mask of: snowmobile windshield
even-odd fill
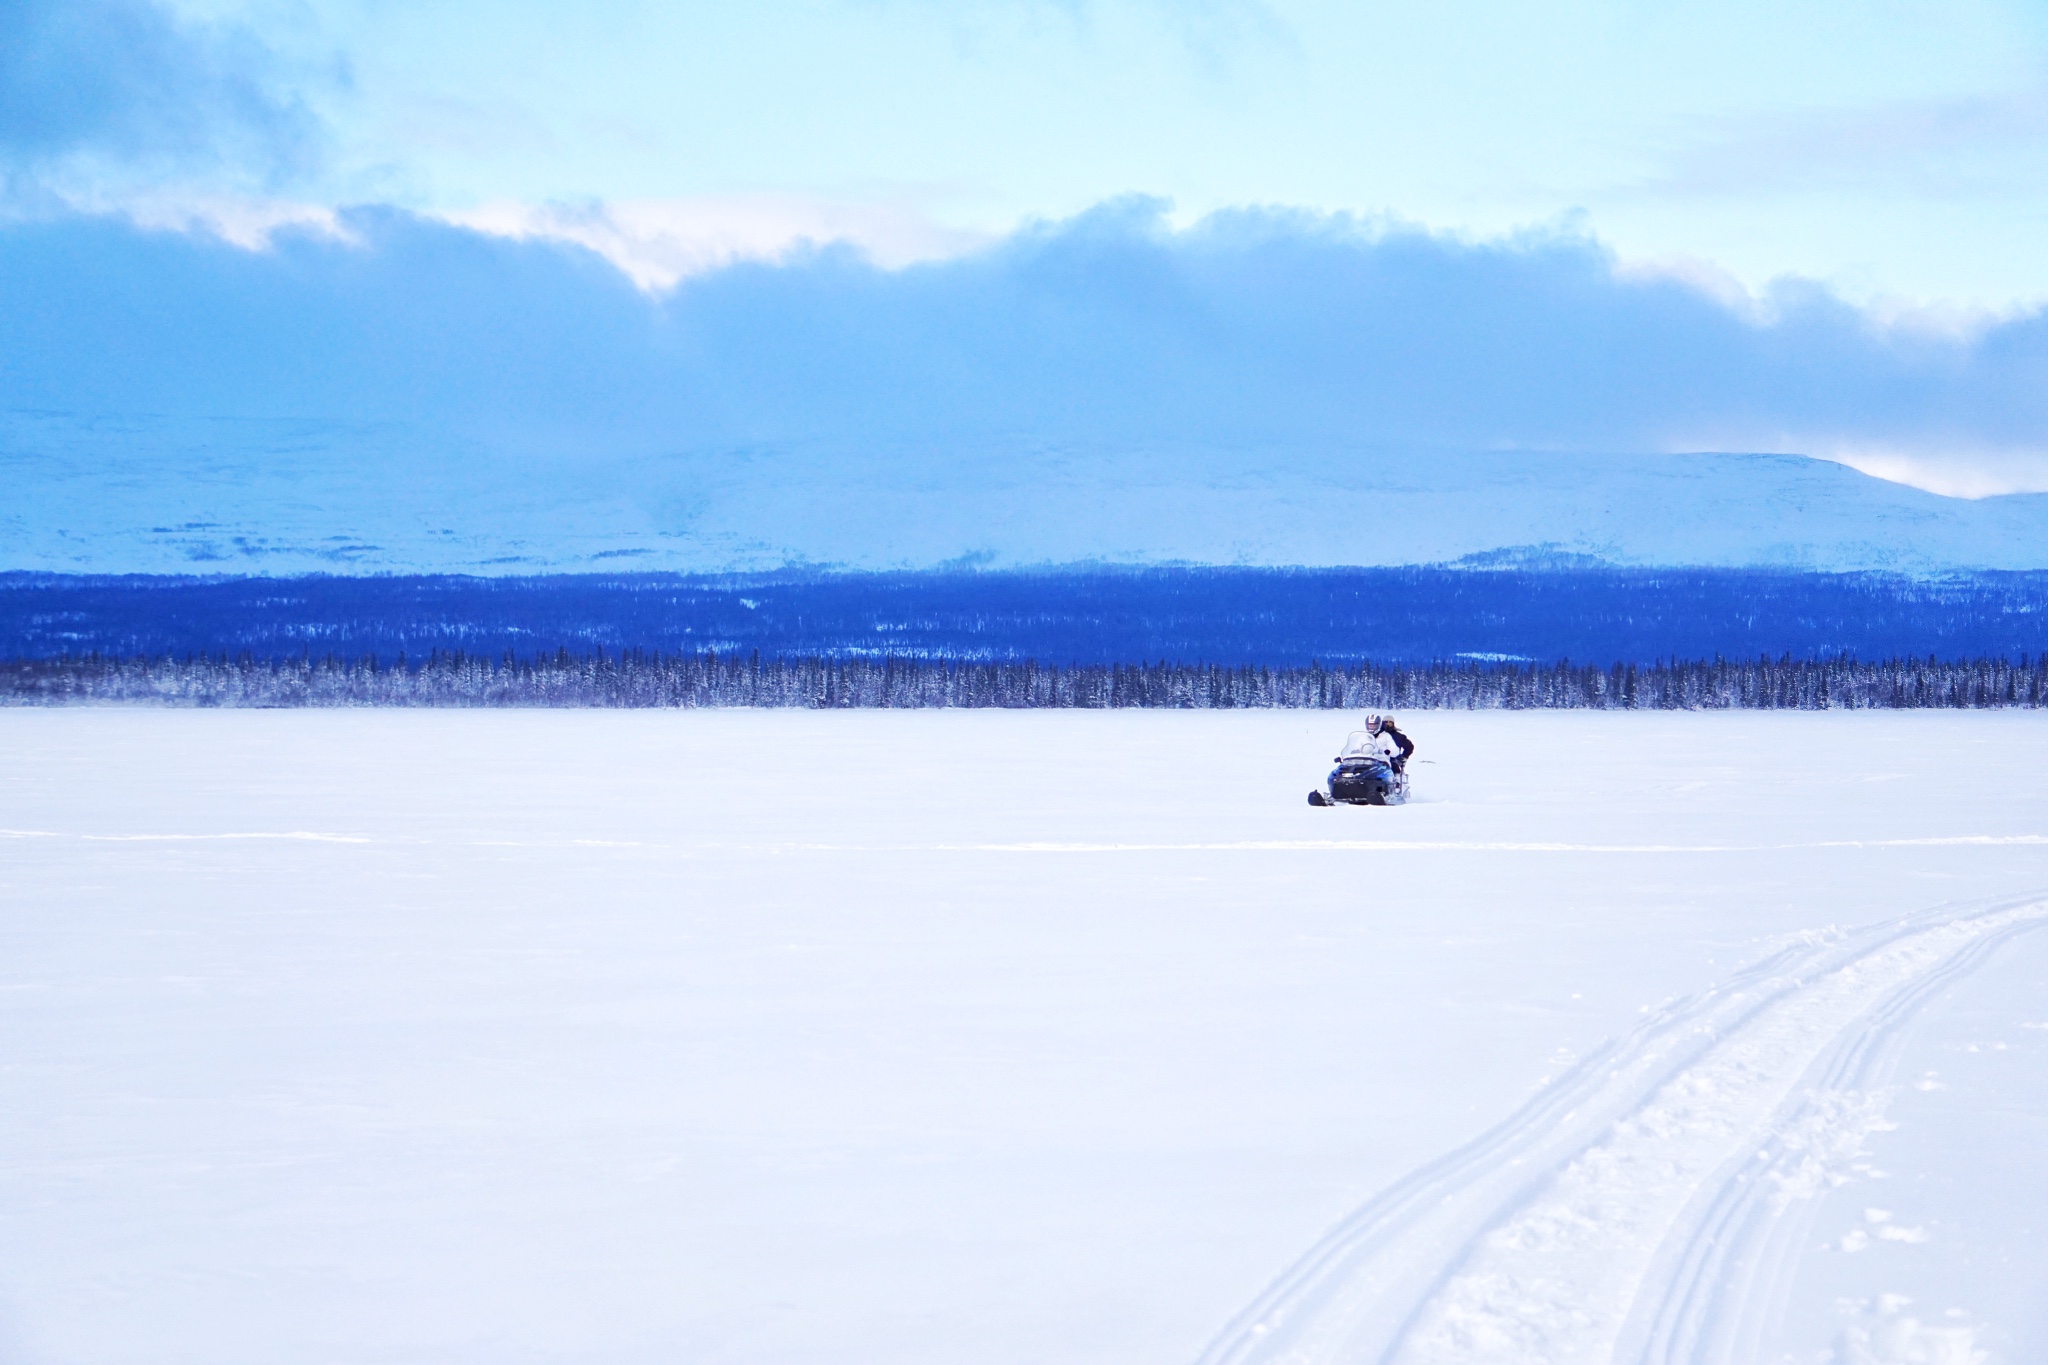
[[[1362,730],[1353,732],[1347,738],[1338,757],[1340,762],[1357,759],[1379,759],[1384,757],[1384,751],[1374,735]]]

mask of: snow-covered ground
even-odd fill
[[[0,711],[0,1360],[27,1365],[625,1362],[1168,1365],[1335,1361],[2031,1362],[2048,1350],[2048,718],[2032,714],[1404,715],[1426,758],[1409,808],[1313,811],[1303,800],[1352,718],[1298,713],[417,713]]]

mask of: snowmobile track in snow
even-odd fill
[[[1884,1079],[1913,1012],[2015,935],[2048,922],[2048,898],[1933,908],[1861,930],[1808,935],[1700,995],[1668,1005],[1555,1081],[1495,1129],[1396,1183],[1345,1220],[1235,1319],[1201,1357],[1199,1365],[1738,1365],[1754,1360],[1822,1191],[1841,1178],[1869,1133],[1883,1127]]]

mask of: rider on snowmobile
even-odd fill
[[[1371,712],[1366,719],[1366,730],[1388,756],[1389,764],[1396,773],[1404,772],[1406,763],[1415,750],[1415,745],[1398,727],[1392,718]]]

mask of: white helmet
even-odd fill
[[[1366,716],[1365,727],[1368,733],[1378,735],[1386,723],[1386,718],[1378,713],[1370,713]]]

